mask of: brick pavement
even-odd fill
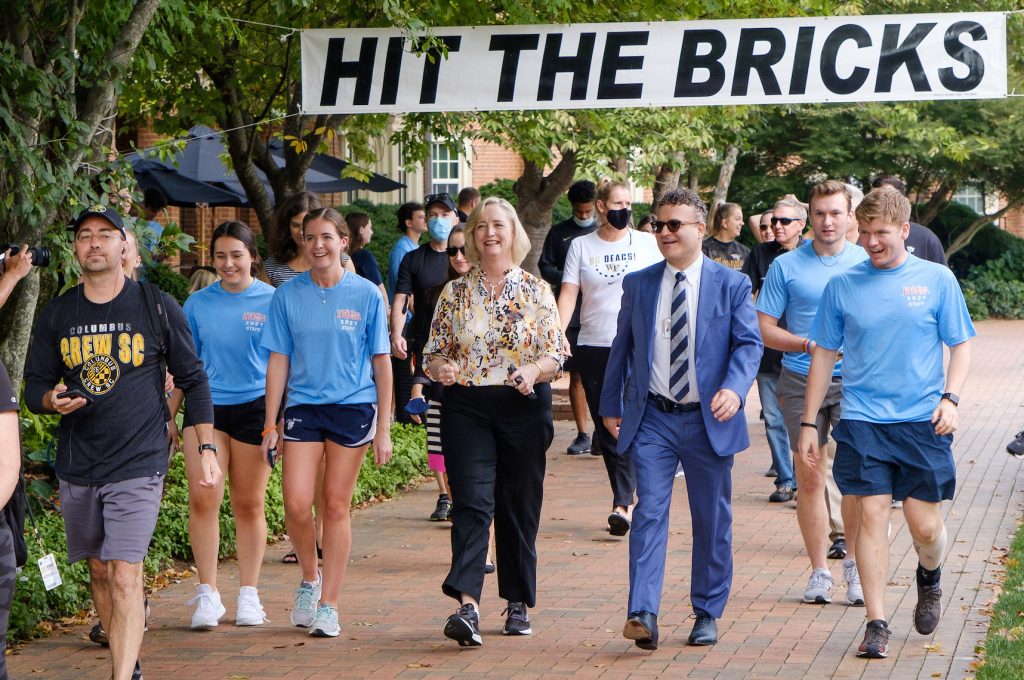
[[[867,662],[852,655],[862,636],[864,610],[837,603],[818,607],[799,603],[809,570],[799,539],[794,509],[765,502],[772,485],[761,474],[770,464],[753,390],[748,411],[753,448],[736,459],[734,493],[736,570],[732,598],[720,623],[720,643],[711,649],[684,646],[692,622],[687,598],[691,544],[684,482],[677,482],[661,627],[662,647],[654,653],[642,652],[620,636],[627,590],[627,544],[602,532],[609,499],[603,464],[593,457],[570,458],[562,453],[574,434],[569,423],[559,423],[549,463],[541,531],[538,608],[531,612],[534,634],[528,638],[504,638],[494,577],[488,577],[483,600],[484,648],[461,649],[441,636],[442,625],[455,604],[439,593],[448,566],[448,529],[425,521],[435,501],[433,484],[355,514],[352,562],[341,600],[342,637],[318,641],[287,625],[291,590],[298,577],[297,567],[280,564],[281,545],[268,550],[261,595],[272,622],[259,629],[239,629],[230,623],[204,634],[187,630],[190,612],[183,602],[193,594],[194,581],[172,586],[151,597],[154,613],[144,645],[144,670],[148,679],[339,678],[555,677],[600,678],[965,678],[977,643],[984,637],[998,562],[1024,506],[1022,464],[1004,453],[1004,445],[1024,421],[1024,322],[982,322],[972,372],[963,396],[963,425],[955,446],[959,477],[956,499],[944,505],[951,540],[943,577],[945,612],[937,632],[929,638],[911,632],[915,557],[901,514],[893,517],[891,585],[886,594],[893,632],[889,659]],[[12,678],[97,679],[109,677],[106,653],[84,640],[85,627],[72,633],[34,642],[9,659]],[[234,614],[236,572],[232,564],[223,565],[220,580],[230,618]],[[832,572],[841,583],[841,565],[833,563]]]

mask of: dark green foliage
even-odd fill
[[[189,279],[173,270],[164,263],[147,266],[145,270],[146,280],[157,285],[163,291],[175,298],[180,304],[184,304],[189,292]]]
[[[400,205],[394,204],[375,204],[363,199],[357,199],[350,204],[339,207],[344,214],[355,212],[364,212],[369,216],[373,227],[373,237],[365,249],[373,254],[381,271],[382,278],[386,283],[388,265],[390,252],[394,245],[402,235],[397,226],[397,211]]]
[[[988,634],[983,644],[983,654],[975,675],[978,680],[1018,680],[1024,667],[1024,532],[1019,527],[1005,562],[1006,574],[998,600],[994,606]]]

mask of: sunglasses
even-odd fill
[[[703,224],[700,221],[684,222],[674,219],[666,221],[653,220],[650,224],[654,234],[660,234],[666,227],[671,234],[678,232],[682,227],[690,225]]]
[[[465,246],[448,246],[447,249],[447,253],[449,257],[454,257],[459,254],[465,255]]]
[[[433,203],[438,202],[447,204],[453,200],[448,193],[439,193],[437,194],[431,194],[426,196],[424,200],[424,206],[428,206]]]
[[[797,222],[804,221],[800,218],[773,217],[771,220],[771,226],[775,226],[777,223],[781,223],[783,226],[787,226],[793,222]]]

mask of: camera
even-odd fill
[[[38,247],[29,247],[28,251],[32,256],[32,265],[40,267],[45,267],[50,264],[51,256],[51,252],[49,248],[40,246]],[[20,251],[20,247],[16,244],[7,244],[0,253],[0,263],[8,256],[7,251],[10,251],[10,256],[17,255]]]

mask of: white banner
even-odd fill
[[[311,29],[301,33],[303,105],[304,113],[346,113],[607,108],[616,107],[763,104],[985,98],[1006,97],[1007,87],[1005,14],[1001,13],[953,13],[942,14],[524,26],[438,27],[432,32],[447,45],[448,57],[414,55],[414,41],[395,29]]]

